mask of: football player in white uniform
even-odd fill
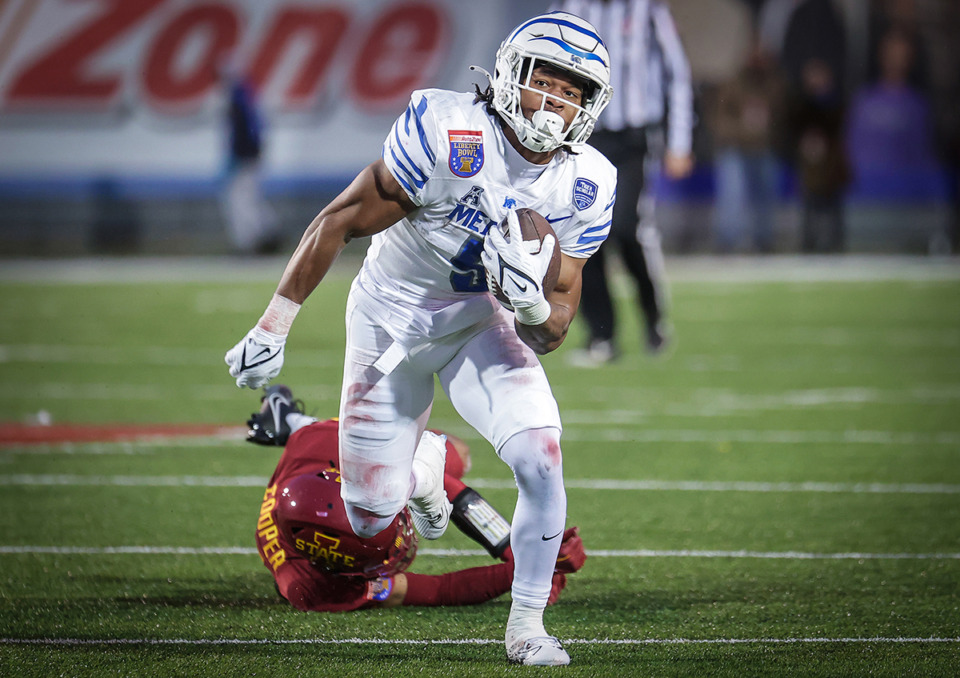
[[[435,374],[458,413],[493,445],[515,476],[519,492],[511,529],[515,564],[511,609],[506,628],[506,650],[510,662],[535,665],[566,665],[570,658],[557,640],[545,631],[542,618],[565,525],[566,499],[562,478],[560,413],[538,356],[560,346],[579,306],[582,266],[609,234],[617,172],[603,156],[584,143],[611,95],[607,49],[591,24],[571,14],[555,12],[531,18],[512,31],[498,50],[489,88],[474,94],[435,90],[417,90],[386,138],[381,158],[371,164],[312,221],[286,268],[270,304],[257,324],[225,357],[238,386],[262,387],[280,372],[286,336],[302,302],[319,283],[344,245],[354,238],[372,236],[372,243],[348,296],[346,351],[340,410],[341,492],[353,530],[361,537],[376,535],[408,504],[422,537],[436,539],[449,521],[450,504],[442,489],[444,457],[417,452],[432,406]],[[523,249],[515,209],[523,207],[539,211],[553,226],[557,239],[548,235],[537,255]],[[562,252],[559,282],[546,296],[540,286],[555,246]],[[499,284],[514,310],[506,310],[488,291],[488,275]],[[497,225],[506,221],[508,236]]]

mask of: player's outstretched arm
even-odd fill
[[[513,578],[513,561],[461,570],[441,575],[425,575],[410,573],[400,573],[394,577],[394,589],[405,589],[402,601],[398,603],[407,606],[458,606],[479,604],[500,596],[510,590]]]
[[[386,229],[415,208],[409,198],[387,169],[382,160],[377,160],[362,171],[348,188],[323,209],[307,228],[297,248],[289,261],[273,298],[255,327],[225,355],[225,361],[238,387],[258,388],[267,384],[280,373],[283,364],[285,342],[291,326],[303,302],[321,281],[342,249],[352,238],[369,236]]]
[[[401,573],[394,576],[393,593],[385,606],[403,605],[414,606],[449,606],[478,604],[497,597],[509,591],[513,577],[513,563],[511,559],[504,563],[461,570],[442,575],[421,575],[409,573]],[[556,564],[549,604],[555,603],[566,584],[566,575],[581,569],[587,558],[577,526],[565,530]]]
[[[582,268],[587,259],[580,259],[562,255],[559,279],[553,291],[546,297],[551,307],[550,316],[540,325],[527,325],[516,321],[515,326],[519,337],[537,353],[541,355],[551,352],[560,346],[564,340],[575,316],[580,302],[582,286]]]

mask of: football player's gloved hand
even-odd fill
[[[245,386],[254,389],[264,386],[280,373],[284,359],[284,348],[286,337],[264,330],[258,326],[250,330],[245,337],[226,353],[225,361],[229,368],[229,374],[236,379],[237,386],[241,388]]]
[[[485,268],[490,289],[497,285],[513,306],[518,322],[528,325],[540,325],[550,317],[551,308],[542,291],[542,282],[551,261],[556,242],[554,236],[547,236],[543,241],[538,253],[529,253],[523,239],[515,209],[507,213],[507,224],[510,237],[509,242],[499,228],[494,227],[489,230],[485,240],[481,259]]]
[[[579,527],[572,527],[565,531],[558,556],[555,571],[558,574],[568,574],[577,571],[582,568],[587,557],[579,533]]]

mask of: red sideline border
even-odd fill
[[[0,447],[19,445],[35,445],[69,443],[121,442],[160,438],[202,437],[221,435],[225,436],[236,435],[238,427],[219,424],[114,424],[96,425],[60,424],[47,426],[12,423],[0,423]]]

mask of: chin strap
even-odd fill
[[[475,65],[470,65],[468,70],[480,72],[487,77],[488,84],[491,88],[493,85],[493,78],[490,73],[483,68]]]

